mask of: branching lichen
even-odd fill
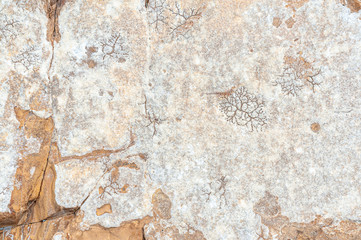
[[[188,39],[190,37],[190,33],[194,27],[195,22],[200,19],[202,15],[203,7],[194,8],[194,7],[183,8],[177,1],[173,6],[168,5],[166,0],[153,0],[155,1],[150,1],[147,10],[149,18],[148,19],[150,26],[154,26],[155,31],[159,32],[161,30],[167,30],[167,34],[173,39],[184,38]]]
[[[0,41],[4,40],[5,41],[9,41],[15,38],[17,34],[16,33],[16,28],[19,23],[19,21],[13,19],[9,19],[7,15],[5,15],[1,14],[1,9],[0,12]]]
[[[175,17],[175,22],[171,24],[170,29],[170,34],[174,37],[182,36],[186,38],[188,38],[188,34],[192,28],[194,24],[194,21],[199,19],[202,15],[201,8],[196,8],[182,9],[179,4],[179,3],[176,2],[174,8],[169,8],[169,10]]]
[[[113,32],[109,38],[104,39],[100,41],[100,48],[102,53],[102,57],[103,61],[104,61],[109,58],[109,59],[113,59],[119,62],[125,62],[127,58],[129,55],[129,50],[126,43],[125,39],[121,34],[120,32]]]
[[[146,127],[150,127],[150,125],[153,129],[153,133],[152,135],[153,137],[156,135],[157,131],[157,125],[161,124],[164,120],[162,119],[154,113],[154,110],[148,106],[148,101],[146,95],[144,95],[145,99],[144,104],[143,102],[144,106],[145,116],[148,121],[148,123],[146,126]]]
[[[232,123],[237,125],[246,127],[250,129],[250,131],[261,129],[266,125],[267,119],[264,110],[265,104],[263,100],[256,96],[248,92],[245,87],[241,87],[230,95],[224,97],[220,104],[220,109],[226,116],[226,120]]]
[[[12,61],[16,67],[17,64],[20,64],[26,68],[28,71],[31,67],[35,67],[39,64],[40,60],[40,57],[35,46],[33,45],[29,46],[28,46],[21,50],[19,54],[12,58]]]
[[[227,195],[227,191],[226,187],[228,182],[228,179],[225,177],[227,176],[222,176],[213,182],[209,182],[207,186],[208,187],[203,188],[202,193],[201,195],[205,196],[205,200],[208,202],[209,200],[210,202],[211,196],[214,196],[217,200],[219,203],[219,209],[221,209],[223,204],[223,206],[227,206],[228,204]]]
[[[282,73],[279,77],[274,83],[275,86],[280,86],[283,93],[286,95],[296,96],[307,84],[311,88],[314,93],[315,91],[315,87],[319,86],[322,82],[318,79],[318,75],[321,73],[321,69],[316,69],[309,63],[301,57],[297,58],[287,57],[285,63],[286,65]]]
[[[167,8],[167,4],[165,0],[153,0],[155,1],[151,1],[148,6],[149,22],[150,25],[153,25],[156,31],[159,31],[161,27],[168,24],[167,22],[167,18],[165,14],[165,12]]]

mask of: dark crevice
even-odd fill
[[[66,1],[67,0],[45,0],[45,9],[48,19],[48,25],[47,40],[51,42],[52,45],[54,45],[54,40],[58,43],[61,37],[59,29],[59,25],[58,21],[61,9],[64,5]]]
[[[76,213],[76,208],[68,208],[61,210],[61,211],[51,215],[44,219],[37,221],[26,223],[13,225],[9,225],[1,227],[0,226],[0,231],[4,230],[13,229],[17,227],[21,227],[31,225],[38,223],[42,223],[48,220],[53,220],[67,216],[74,215],[75,217]]]
[[[142,228],[142,240],[146,240],[144,228],[144,225]]]
[[[37,198],[34,201],[34,205],[40,197],[41,193],[43,189],[45,175],[48,167],[49,162],[50,152],[52,150],[49,150],[47,158],[45,167],[43,173],[40,185],[40,187]]]
[[[60,10],[60,8],[62,0],[56,0],[54,13],[53,30],[52,36],[54,40],[57,37],[58,27],[59,29],[58,24],[58,13],[59,15],[58,11]]]

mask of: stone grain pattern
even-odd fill
[[[361,2],[357,0],[193,0],[1,0],[0,5],[0,184],[0,239],[65,240],[111,239],[252,240],[325,240],[361,240],[361,107]]]

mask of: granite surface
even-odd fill
[[[0,239],[65,240],[109,239],[140,240],[172,239],[193,240],[277,240],[361,240],[361,2],[357,0],[142,0],[0,0]]]

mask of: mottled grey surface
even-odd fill
[[[56,129],[52,140],[58,144],[63,161],[57,164],[56,201],[64,207],[76,207],[90,194],[82,209],[85,213],[84,228],[98,223],[106,227],[114,227],[125,221],[151,215],[151,198],[156,189],[161,188],[172,200],[172,224],[180,229],[187,229],[187,224],[200,230],[207,239],[256,239],[261,219],[253,210],[253,205],[268,191],[278,197],[283,214],[296,222],[310,222],[317,215],[340,219],[361,219],[361,185],[360,162],[361,130],[361,77],[361,12],[353,12],[336,0],[288,1],[273,0],[241,1],[150,1],[148,9],[141,0],[73,1],[66,2],[59,17],[61,40],[52,47],[46,39],[46,19],[41,6],[27,9],[12,1],[4,1],[0,16],[1,55],[0,74],[0,110],[1,166],[0,197],[0,211],[6,211],[12,188],[20,144],[13,110],[14,106],[32,110],[41,117],[53,116]],[[105,174],[108,165],[120,160],[135,163],[139,168],[120,167],[115,190],[101,197],[97,188],[113,184],[110,172]],[[134,134],[135,144],[121,151],[91,158],[86,155],[96,150],[116,150],[128,145]],[[112,207],[112,214],[96,215],[96,209],[108,202]],[[16,25],[5,28],[6,21],[16,20]],[[295,8],[287,6],[287,2],[298,2]],[[311,129],[312,123],[318,123],[321,129]],[[127,190],[123,192],[118,188],[127,185]],[[50,70],[49,63],[53,53],[53,58]]]

